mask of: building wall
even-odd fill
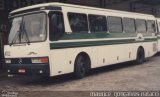
[[[151,5],[139,4],[137,3],[133,4],[135,3],[131,4],[133,3],[131,2],[135,0],[132,0],[124,2],[110,3],[110,0],[106,0],[105,4],[105,8],[113,9],[117,10],[130,11],[136,12],[140,13],[151,14],[155,15],[156,17],[160,17],[160,4],[157,6]]]
[[[80,0],[67,0],[67,3],[71,3],[85,5],[94,6],[98,6],[99,8],[100,4],[100,0],[82,0],[84,1]]]
[[[3,0],[0,0],[0,30],[1,28],[0,32],[2,32],[3,29],[3,31],[6,30],[6,25],[5,24],[6,20],[5,22],[6,16],[4,9],[5,11],[5,5]]]
[[[156,5],[156,9],[155,16],[156,16],[160,18],[160,5],[158,5],[157,7]]]
[[[113,9],[117,10],[130,11],[130,2],[129,1],[123,2],[111,2],[108,0],[106,0],[105,4],[105,8]]]

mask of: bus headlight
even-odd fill
[[[9,64],[10,62],[11,64],[11,59],[5,59],[5,63]]]
[[[7,56],[11,56],[11,55],[10,51],[5,51],[4,55]]]
[[[31,61],[32,59],[32,63],[49,63],[49,62],[48,58],[32,58]]]

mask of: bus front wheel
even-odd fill
[[[145,54],[143,48],[140,47],[137,52],[137,56],[136,61],[137,64],[142,64],[144,62],[145,58]]]
[[[76,78],[83,78],[86,74],[87,70],[86,65],[87,63],[85,59],[82,55],[79,55],[76,59],[75,63],[74,74]]]

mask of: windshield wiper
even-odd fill
[[[20,31],[17,31],[17,32],[12,41],[9,45],[11,46],[16,42],[17,38],[19,35]]]
[[[16,41],[18,36],[19,42],[20,43],[22,43],[22,39],[24,36],[25,35],[26,36],[25,39],[28,45],[30,45],[30,41],[27,33],[24,25],[25,23],[26,22],[22,22],[20,25],[20,27],[19,32],[18,30],[12,41],[10,44],[11,47]]]
[[[11,47],[17,40],[18,38],[20,42],[21,41],[21,37],[20,37],[22,29],[22,23],[21,21],[19,29],[16,33],[16,34],[13,39],[11,43],[10,44]]]
[[[30,45],[30,41],[28,35],[26,31],[25,24],[25,22],[23,22],[21,32],[21,36],[20,34],[21,37],[20,38],[21,40],[24,36],[25,35],[26,36],[25,39],[28,45]],[[21,42],[21,41],[20,40],[20,42]]]

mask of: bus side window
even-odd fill
[[[149,33],[155,33],[156,31],[155,21],[151,20],[148,20],[147,23],[147,28]]]
[[[96,33],[107,32],[107,23],[106,16],[96,15],[88,15],[89,21],[90,31]]]
[[[160,35],[160,22],[158,22],[159,24],[158,26],[159,32]]]
[[[160,34],[160,22],[157,21],[157,33]]]
[[[86,14],[78,13],[73,13],[69,12],[68,15],[69,22],[72,32],[77,33],[81,32],[85,32],[86,33],[87,32],[88,34],[88,24],[87,15]]]
[[[135,21],[134,19],[130,18],[123,18],[123,27],[125,32],[128,33],[135,33],[136,32]]]
[[[49,27],[50,30],[49,37],[51,41],[57,41],[61,36],[62,38],[63,33],[64,35],[65,30],[64,25],[63,14],[60,12],[50,12],[49,14],[50,24],[49,22],[50,26],[49,25],[50,29]]]
[[[122,33],[123,32],[122,23],[122,19],[119,17],[115,17],[109,16],[107,20],[108,22],[109,32],[112,33]]]
[[[140,33],[146,33],[147,32],[146,21],[142,19],[136,19],[136,24],[137,32]]]

